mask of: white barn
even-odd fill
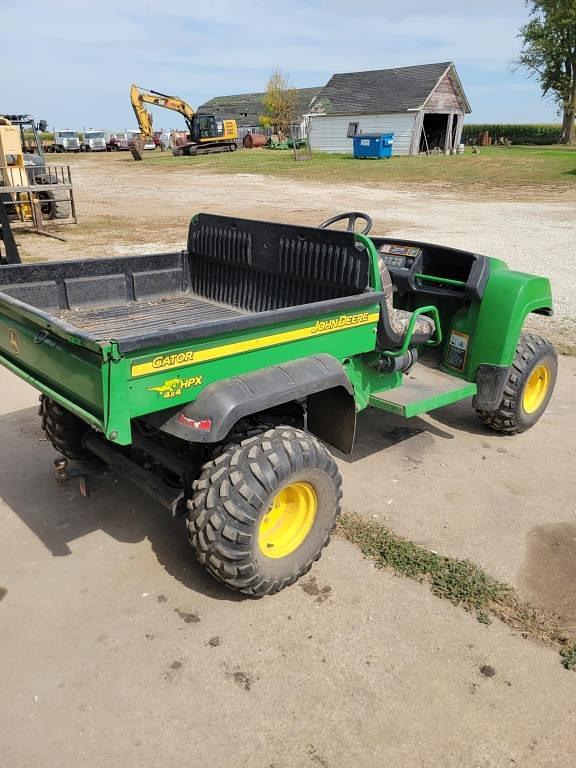
[[[448,152],[457,147],[461,140],[464,115],[472,112],[453,63],[449,62],[391,69],[339,74],[334,75],[311,103],[308,118],[311,150],[338,153],[353,153],[353,135],[375,133],[394,133],[394,155],[413,155],[435,149]]]

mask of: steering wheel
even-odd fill
[[[364,229],[358,234],[366,235],[370,232],[373,224],[372,219],[368,214],[362,212],[355,211],[338,214],[326,220],[319,225],[319,228],[327,228],[339,221],[344,220],[348,220],[347,232],[355,232],[356,221],[359,219],[365,222]]]

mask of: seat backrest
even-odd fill
[[[369,256],[365,249],[356,245],[353,233],[273,223],[206,214],[200,214],[189,224],[188,251],[192,290],[200,296],[256,312],[310,303],[364,293],[369,287]]]

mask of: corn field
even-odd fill
[[[560,143],[561,134],[561,126],[556,124],[465,124],[463,131],[463,141],[471,143],[476,141],[480,133],[487,132],[492,138],[492,143],[496,143],[501,137],[515,144],[524,144],[547,145]]]

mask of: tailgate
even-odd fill
[[[83,346],[80,339],[62,332],[56,321],[53,326],[42,312],[35,313],[33,308],[10,299],[5,300],[0,296],[0,363],[20,377],[90,423],[102,427],[105,419],[108,367],[104,361],[103,351],[91,350]]]

